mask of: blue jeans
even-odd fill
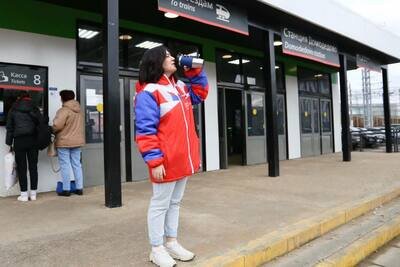
[[[159,246],[164,244],[164,237],[177,237],[179,218],[179,212],[180,204],[184,194],[187,178],[185,178],[178,181],[166,183],[153,183],[153,195],[151,199],[148,211],[148,232],[151,246]]]
[[[70,179],[71,181],[70,172],[71,166],[72,168],[75,180],[76,185],[76,189],[83,189],[83,179],[81,161],[80,163],[81,155],[81,150],[79,146],[75,148],[57,148],[58,156],[60,167],[63,184],[63,190],[70,191]]]

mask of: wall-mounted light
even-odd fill
[[[274,41],[273,45],[274,43],[274,46],[281,46],[282,45],[282,41]]]
[[[165,15],[164,16],[167,18],[171,18],[171,19],[179,17],[179,15],[174,13],[167,12],[163,14]]]
[[[124,35],[120,35],[119,38],[121,40],[131,40],[133,37],[131,35],[125,34]]]
[[[141,43],[140,43],[134,46],[136,47],[146,49],[151,49],[162,45],[164,44],[160,43],[149,41],[145,41]]]
[[[232,55],[230,54],[226,54],[221,57],[224,59],[228,59],[232,58]]]
[[[313,76],[316,78],[318,78],[323,76],[323,74],[317,74]]]
[[[100,33],[97,31],[82,29],[79,28],[78,30],[79,32],[79,38],[90,39],[97,35],[98,34]]]
[[[280,69],[280,66],[275,66],[275,69]]]

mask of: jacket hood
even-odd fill
[[[82,110],[81,109],[79,102],[75,100],[70,100],[68,101],[64,103],[63,102],[63,107],[65,107],[71,110],[76,113],[78,113]]]
[[[17,100],[14,105],[14,109],[19,111],[22,112],[28,112],[32,111],[34,107],[33,103],[30,98],[25,98],[23,99]]]

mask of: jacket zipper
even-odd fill
[[[194,169],[193,162],[191,156],[190,142],[189,135],[188,125],[185,112],[182,101],[181,97],[178,90],[177,90],[176,86],[174,86],[166,75],[165,75],[169,82],[178,93],[179,100],[180,104],[183,114],[186,130],[186,135],[188,151],[189,160],[191,168],[192,174],[194,174]]]

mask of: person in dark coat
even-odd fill
[[[7,117],[6,130],[6,144],[15,151],[15,156],[17,167],[17,173],[19,180],[21,193],[17,200],[22,201],[36,200],[36,194],[38,183],[38,172],[37,168],[38,160],[38,149],[36,146],[36,127],[41,115],[40,111],[33,103],[29,93],[24,91],[20,94],[18,98],[11,108]],[[27,162],[28,162],[30,178],[30,194],[28,197],[27,180]]]

